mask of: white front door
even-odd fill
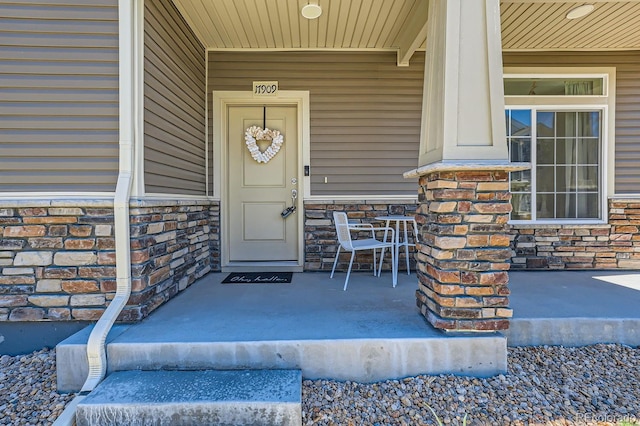
[[[227,178],[228,190],[229,262],[274,261],[298,261],[298,211],[285,218],[280,214],[288,207],[292,206],[292,190],[298,190],[298,140],[297,106],[228,106],[227,114],[228,120],[227,132],[228,174]],[[268,163],[258,163],[252,156],[245,142],[245,130],[252,126],[264,127],[264,123],[270,129],[279,130],[284,137],[284,142],[279,152]],[[262,152],[270,145],[270,141],[258,141],[257,144]]]

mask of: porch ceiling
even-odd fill
[[[424,50],[425,43],[428,0],[250,0],[172,0],[204,45],[210,50],[330,50],[334,49],[355,50],[389,50],[398,52],[398,63],[406,65],[415,50]],[[501,5],[503,49],[507,51],[588,49],[593,50],[625,50],[640,49],[640,1],[588,0],[595,5],[595,12],[581,19],[569,20],[564,17],[570,9],[585,3],[584,1],[502,0]],[[322,9],[322,14],[318,19],[308,20],[302,17],[300,11],[307,3],[318,3]]]
[[[599,1],[589,0],[578,2],[506,0],[501,2],[501,17],[503,49],[515,51],[540,49],[547,50],[572,50],[576,49],[607,50],[627,50],[640,49],[640,2],[636,0],[632,1]],[[568,11],[575,7],[586,3],[595,5],[595,11],[581,19],[569,20],[565,18]]]

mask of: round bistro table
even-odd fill
[[[399,256],[400,247],[404,246],[407,274],[410,275],[409,246],[415,247],[415,244],[409,243],[407,227],[409,222],[413,225],[414,237],[418,235],[417,226],[414,216],[396,215],[389,215],[387,216],[378,216],[374,218],[377,220],[385,221],[385,226],[389,227],[391,222],[395,222],[395,239],[394,243],[395,253],[396,270],[398,270]],[[384,257],[384,248],[382,248],[381,262],[379,268],[379,275],[382,267],[382,260]],[[403,226],[403,238],[401,242],[400,235],[401,223]],[[385,231],[384,237],[384,241],[386,241],[387,235],[387,231]]]

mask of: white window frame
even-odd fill
[[[510,67],[504,69],[504,78],[603,78],[603,95],[577,95],[561,96],[539,95],[505,96],[505,110],[526,109],[537,111],[588,111],[598,110],[602,113],[600,174],[599,178],[600,190],[600,217],[596,219],[553,219],[509,220],[513,224],[575,224],[579,225],[588,224],[600,224],[607,223],[608,209],[608,194],[613,194],[615,171],[614,155],[615,151],[615,80],[616,70],[612,67],[584,68],[569,67],[522,68]],[[532,146],[531,170],[532,206],[532,217],[535,217],[535,211],[536,153],[535,147]],[[531,144],[535,143],[535,129],[532,129]]]

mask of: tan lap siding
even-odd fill
[[[616,66],[616,119],[615,190],[616,194],[640,194],[640,138],[640,51],[632,52],[592,52],[576,53],[570,52],[533,54],[517,53],[509,53],[504,55],[504,66],[583,66],[587,67],[608,66]]]
[[[251,91],[253,80],[279,80],[279,90],[310,90],[311,140],[311,195],[392,195],[415,196],[417,184],[415,180],[403,180],[402,173],[417,166],[421,117],[422,88],[424,75],[424,54],[416,52],[409,67],[397,67],[395,52],[305,52],[247,53],[209,52],[209,104],[211,108],[211,90],[232,90]]]
[[[57,191],[65,192],[82,191],[114,191],[118,168],[118,19],[117,0],[93,0],[89,2],[61,2],[57,0],[30,0],[12,1],[0,0],[0,192]]]
[[[640,52],[634,52],[635,63],[619,68],[617,74],[616,115],[616,174],[615,191],[619,194],[640,194],[640,69]]]
[[[144,115],[145,137],[145,184],[147,192],[192,195],[205,195],[205,50],[169,0],[145,1],[145,79],[144,96],[145,110]]]

